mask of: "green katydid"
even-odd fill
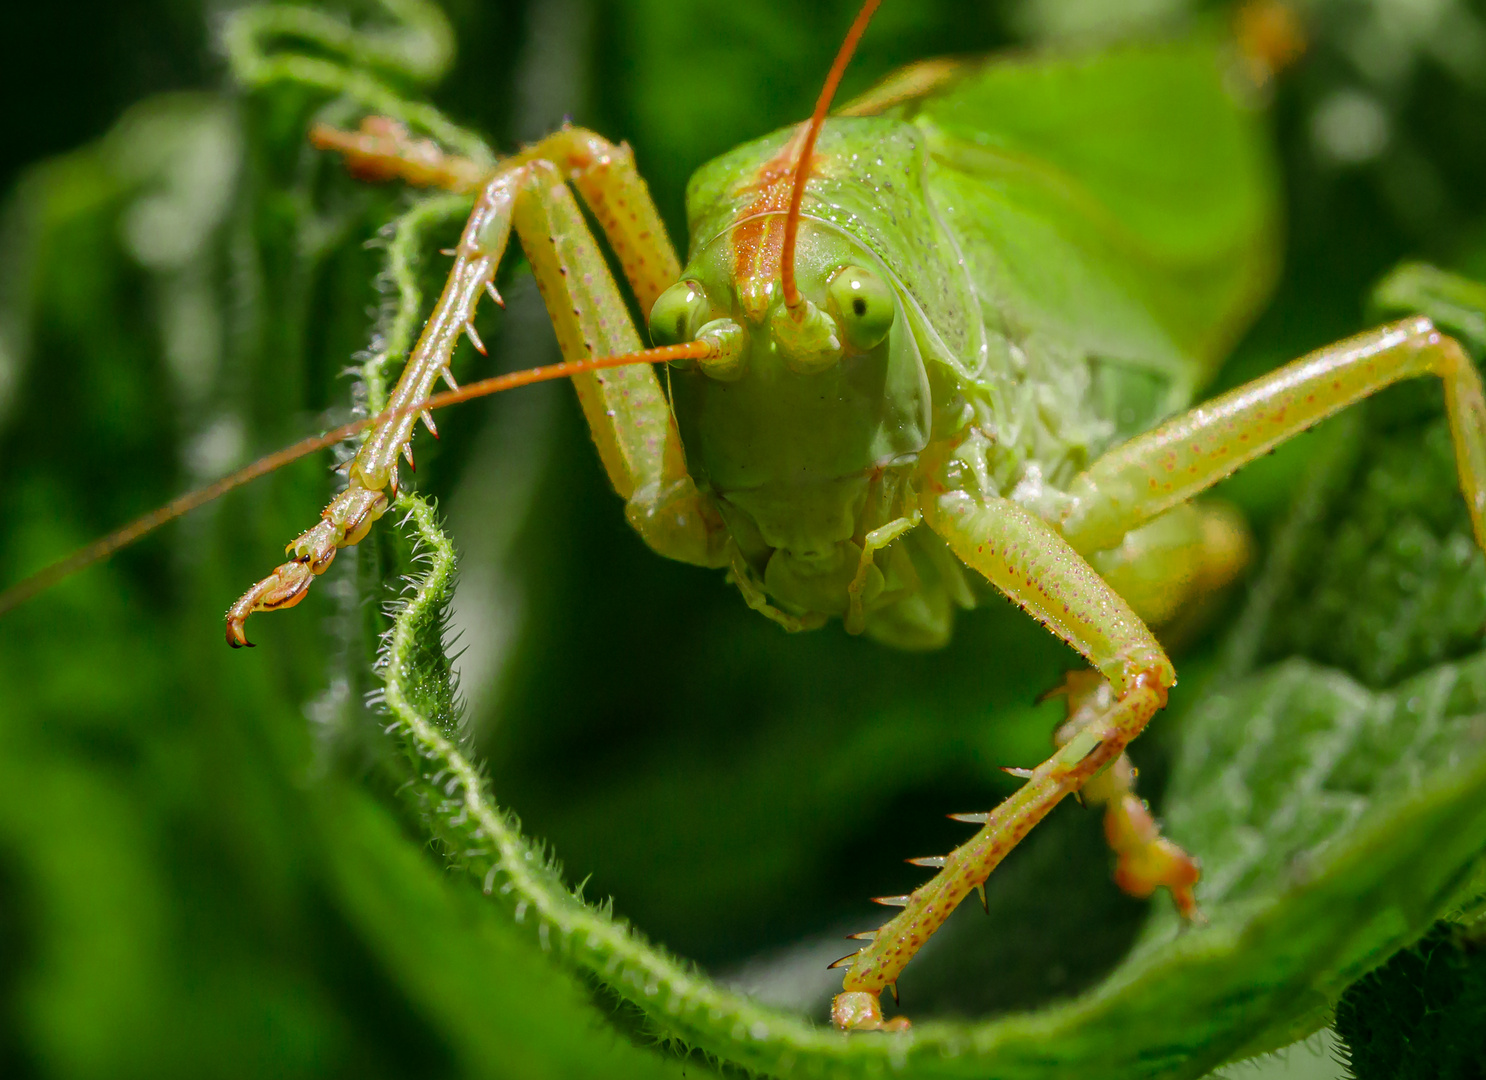
[[[238,644],[249,612],[293,605],[339,547],[354,544],[381,513],[414,424],[516,229],[570,358],[640,355],[641,338],[564,181],[586,200],[619,258],[658,345],[670,344],[669,392],[645,365],[575,379],[604,464],[637,529],[660,554],[730,570],[749,604],[792,630],[841,617],[848,628],[903,647],[930,647],[948,636],[953,612],[983,598],[971,568],[1084,654],[1099,677],[1072,681],[1065,743],[964,847],[925,863],[941,870],[852,961],[835,1019],[848,1028],[880,1025],[879,995],[926,936],[1058,799],[1079,788],[1106,801],[1124,883],[1138,891],[1165,884],[1190,907],[1195,865],[1161,838],[1131,789],[1122,750],[1162,704],[1175,674],[1147,624],[1159,623],[1239,570],[1246,539],[1230,517],[1186,500],[1290,435],[1397,378],[1436,373],[1445,382],[1461,475],[1479,541],[1486,511],[1486,411],[1475,372],[1457,346],[1420,319],[1396,324],[1322,351],[1141,435],[1136,431],[1186,406],[1264,286],[1260,239],[1269,222],[1259,138],[1245,109],[1229,99],[1214,50],[1190,45],[1131,50],[1102,61],[1136,75],[1133,83],[1225,151],[1209,158],[1241,176],[1235,199],[1198,209],[1181,195],[1207,185],[1166,160],[1169,191],[1141,195],[1089,183],[1077,155],[1005,111],[1020,93],[1063,94],[1084,125],[1109,68],[1061,59],[1026,67],[925,65],[903,74],[832,121],[770,135],[703,168],[692,183],[690,259],[680,267],[628,152],[586,132],[568,128],[485,173],[375,122],[358,134],[321,133],[362,170],[481,192],[445,291],[393,400],[321,523],[293,545],[295,557],[233,606],[228,635]],[[1054,212],[1077,220],[1072,229],[1046,229]],[[1206,229],[1196,258],[1180,241]]]

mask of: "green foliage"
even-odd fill
[[[1486,1029],[1481,1022],[1486,1013],[1486,954],[1479,941],[1454,923],[1442,922],[1414,946],[1398,953],[1384,965],[1349,988],[1337,1010],[1336,1027],[1349,1046],[1349,1067],[1359,1080],[1374,1078],[1464,1080],[1481,1077],[1486,1059]]]
[[[241,493],[0,621],[0,1062],[7,1075],[342,1074],[701,1075],[720,1061],[776,1075],[1190,1076],[1314,1031],[1346,986],[1482,890],[1477,861],[1486,843],[1486,663],[1479,647],[1482,559],[1470,544],[1432,387],[1408,387],[1299,441],[1227,488],[1265,530],[1266,552],[1246,597],[1179,661],[1184,681],[1141,760],[1174,836],[1204,857],[1207,928],[1180,933],[1164,899],[1142,906],[1112,890],[1094,816],[1064,806],[991,882],[992,919],[964,910],[902,980],[905,1009],[922,1022],[911,1039],[843,1038],[817,1025],[840,933],[870,925],[864,898],[917,880],[894,863],[962,837],[936,815],[985,805],[1007,790],[994,768],[1041,758],[1057,709],[1031,705],[1070,658],[1008,609],[965,619],[951,648],[928,657],[891,654],[833,631],[786,639],[709,574],[658,563],[627,532],[561,389],[450,415],[440,447],[419,446],[419,481],[356,556],[343,556],[300,609],[253,624],[263,647],[244,657],[220,646],[218,613],[320,509],[331,482],[308,463]],[[421,101],[448,57],[445,23],[424,4],[395,4],[341,21],[283,6],[248,9],[225,27],[237,94],[182,96],[136,106],[103,141],[32,171],[12,198],[0,314],[6,394],[0,557],[10,580],[179,489],[344,414],[343,365],[355,354],[359,402],[375,409],[428,307],[465,202],[356,185],[302,142],[312,118],[346,123],[373,107],[477,155],[486,144]],[[614,92],[584,121],[629,139],[673,218],[686,173],[709,155],[803,113],[849,7],[779,18],[787,4],[605,7],[594,76]],[[1292,276],[1226,382],[1360,325],[1363,282],[1407,250],[1469,264],[1473,249],[1440,245],[1483,219],[1469,138],[1443,138],[1422,157],[1449,196],[1433,218],[1403,220],[1359,173],[1329,172],[1293,145],[1346,66],[1326,37],[1277,108],[1296,210],[1294,263],[1309,269],[1346,252],[1344,273]],[[1006,28],[936,5],[888,5],[852,77],[858,85],[919,54],[993,44]],[[494,118],[477,82],[540,9],[450,5],[464,58],[440,100],[497,133],[532,122],[538,107]],[[545,357],[517,267],[509,268],[507,325],[536,340],[507,345],[498,363],[525,366]],[[1419,277],[1401,305],[1470,318],[1469,286]],[[1480,93],[1448,83],[1432,97],[1466,135],[1478,129]],[[566,857],[566,876],[503,808]],[[678,960],[630,929],[630,921],[715,974]],[[1393,237],[1359,259],[1357,235]],[[1306,202],[1330,184],[1332,208]]]

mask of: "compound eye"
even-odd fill
[[[834,274],[827,288],[831,308],[842,328],[849,345],[857,351],[867,351],[879,344],[886,336],[895,317],[896,305],[892,290],[879,276],[861,267],[849,265],[843,267]]]
[[[694,340],[698,329],[711,318],[711,305],[701,287],[695,282],[681,281],[667,289],[657,298],[649,317],[650,337],[656,347],[679,344]]]

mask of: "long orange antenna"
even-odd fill
[[[471,383],[456,390],[442,392],[406,406],[342,425],[321,435],[308,437],[286,448],[266,456],[213,483],[183,495],[81,549],[0,593],[0,617],[80,570],[105,559],[167,523],[293,461],[336,444],[371,427],[395,419],[532,384],[564,378],[585,372],[646,363],[707,358],[713,348],[701,340],[627,354],[558,363],[506,374]]]
[[[794,171],[790,204],[786,219],[781,260],[781,276],[784,299],[788,309],[796,309],[801,299],[795,281],[795,246],[803,192],[815,144],[841,80],[865,30],[881,0],[866,0],[849,30],[836,56],[816,104]]]

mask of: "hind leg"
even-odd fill
[[[1319,350],[1222,395],[1112,449],[1076,478],[1054,525],[1074,549],[1085,555],[1121,546],[1126,536],[1214,485],[1244,465],[1329,416],[1400,380],[1433,375],[1443,383],[1460,482],[1479,546],[1486,550],[1486,397],[1479,374],[1458,342],[1438,331],[1427,318],[1417,317],[1392,323]]]

